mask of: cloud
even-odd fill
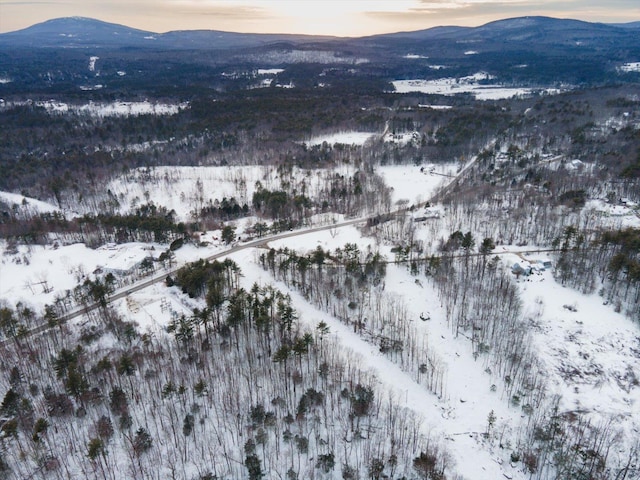
[[[187,0],[169,0],[161,3],[165,9],[179,11],[191,14],[202,14],[218,16],[224,18],[232,18],[242,20],[267,20],[273,18],[273,15],[265,8],[258,3],[250,4],[247,2],[228,1],[224,2],[217,1]],[[149,2],[153,5],[157,2]]]

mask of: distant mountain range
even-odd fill
[[[410,42],[449,41],[464,42],[470,45],[499,43],[506,47],[510,44],[524,44],[533,42],[546,45],[593,45],[597,43],[617,43],[620,48],[639,45],[640,22],[621,24],[606,24],[537,16],[515,18],[496,21],[477,27],[444,26],[409,32],[376,35],[367,37],[349,38],[284,34],[250,34],[208,30],[188,30],[157,33],[83,17],[70,17],[49,20],[18,31],[0,34],[0,46],[26,46],[36,48],[138,48],[161,49],[218,49],[259,47],[279,42],[287,42],[293,44],[309,44],[326,43],[370,45],[385,43],[396,46]]]
[[[156,33],[82,17],[53,19],[15,32],[0,34],[0,94],[49,93],[100,90],[104,92],[192,92],[196,87],[205,92],[243,89],[252,86],[249,72],[267,68],[282,69],[277,80],[288,85],[310,88],[320,84],[341,88],[367,89],[376,92],[386,91],[390,82],[397,79],[456,77],[485,72],[505,84],[520,86],[601,85],[621,82],[637,82],[639,72],[622,66],[640,61],[640,22],[608,24],[536,16],[500,20],[477,27],[442,26],[423,30],[354,38],[276,34],[250,34],[205,30]]]
[[[269,43],[283,41],[304,42],[331,39],[331,37],[278,34],[248,34],[209,30],[189,30],[160,33],[150,32],[85,17],[68,17],[49,20],[18,31],[0,34],[0,46],[27,46],[37,48],[112,48],[116,47],[162,49],[216,49],[256,47]]]

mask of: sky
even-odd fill
[[[204,29],[253,33],[289,33],[354,37],[402,31],[411,31],[444,25],[477,26],[498,19],[532,15],[542,15],[608,23],[640,21],[640,1],[634,0],[499,0],[235,0],[0,0],[0,32],[15,31],[53,18],[73,16],[88,17],[159,33],[174,30]]]

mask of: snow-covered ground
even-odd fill
[[[136,101],[128,102],[124,101],[105,103],[70,104],[53,100],[41,101],[34,101],[29,100],[22,102],[7,102],[4,108],[9,108],[13,106],[33,104],[44,109],[53,114],[62,114],[70,112],[97,117],[110,117],[129,116],[152,115],[176,115],[180,110],[187,109],[188,103],[174,104],[153,103],[148,101]],[[94,89],[99,86],[91,86],[86,89]]]
[[[276,75],[280,73],[284,72],[284,69],[278,68],[271,68],[269,69],[258,69],[257,71],[257,75]]]
[[[94,72],[95,72],[95,67],[97,60],[99,60],[100,57],[96,56],[91,56],[89,61],[89,65],[88,67],[89,71]]]
[[[378,134],[371,132],[341,132],[322,136],[313,137],[303,143],[309,146],[321,145],[326,142],[327,144],[332,146],[336,144],[351,145],[362,145],[369,140],[376,137]]]
[[[453,334],[435,287],[423,276],[411,276],[405,266],[389,264],[385,281],[386,293],[402,298],[419,334],[429,338],[434,355],[446,365],[446,393],[439,398],[419,384],[364,339],[330,315],[315,308],[300,295],[280,282],[276,287],[291,294],[301,322],[313,329],[323,320],[344,349],[359,357],[362,368],[374,372],[379,384],[399,402],[422,416],[424,432],[445,439],[456,464],[453,470],[468,479],[491,480],[502,478],[529,479],[521,463],[512,465],[509,459],[518,430],[528,421],[521,408],[511,404],[505,396],[502,380],[489,372],[483,359],[475,357],[468,339]],[[636,376],[640,369],[640,334],[639,327],[604,303],[597,294],[585,295],[556,283],[549,269],[517,280],[525,320],[529,322],[537,356],[546,373],[547,393],[560,395],[562,411],[585,413],[596,424],[613,417],[615,428],[621,428],[621,443],[612,449],[611,456],[640,433],[640,390]],[[168,245],[150,244],[109,245],[93,250],[81,244],[65,246],[12,246],[1,244],[0,298],[13,304],[20,302],[38,309],[91,276],[96,269],[128,270],[148,256],[157,257]],[[124,208],[149,201],[175,209],[179,216],[186,216],[195,203],[226,197],[249,200],[258,182],[268,189],[282,180],[274,169],[262,167],[161,167],[150,170],[137,170],[107,185]],[[188,314],[193,307],[185,297],[174,295],[161,282],[116,302],[116,307],[144,331],[160,333],[171,319],[171,311]],[[393,189],[393,201],[409,204],[424,201],[458,169],[457,164],[377,167],[377,171]],[[306,254],[319,246],[328,251],[343,247],[347,243],[356,243],[361,250],[378,248],[388,259],[392,259],[391,246],[362,235],[354,225],[271,241],[269,247],[287,247]],[[259,250],[247,248],[231,255],[241,268],[243,286],[249,289],[253,283],[273,283],[273,279],[255,263]],[[225,251],[217,240],[220,232],[206,232],[201,238],[207,246],[187,245],[175,252],[177,265]],[[516,262],[536,261],[539,257],[525,252],[533,248],[502,245],[494,251],[506,271]],[[484,437],[489,412],[495,412],[495,429],[503,432],[503,442],[512,448],[499,448]],[[612,206],[595,200],[587,206],[614,215],[638,219],[632,207]],[[294,176],[307,176],[312,190],[314,171],[294,170]],[[239,233],[256,219],[245,219],[238,223]],[[22,196],[2,195],[8,201],[22,204]],[[426,311],[429,321],[419,320]],[[54,206],[42,204],[43,211]]]
[[[283,179],[275,168],[254,165],[248,166],[202,167],[157,167],[149,169],[143,168],[134,170],[110,182],[105,188],[119,201],[119,212],[127,212],[140,205],[152,202],[157,206],[162,206],[175,211],[179,219],[188,220],[192,212],[224,198],[235,198],[239,205],[250,204],[258,182],[264,189],[279,190],[283,182],[289,181],[289,177]],[[294,168],[292,174],[293,178],[305,179],[307,194],[311,199],[324,184],[320,179],[327,170],[305,170]],[[355,170],[352,166],[336,167],[333,171],[342,175],[352,175]]]
[[[600,199],[587,200],[585,207],[586,209],[590,209],[596,212],[600,215],[607,217],[611,222],[613,228],[623,228],[627,227],[640,228],[640,209],[638,206],[631,204],[612,204]]]
[[[619,67],[619,70],[623,72],[640,72],[640,62],[628,62],[630,63],[626,63]]]
[[[423,104],[419,104],[418,107],[421,108],[426,108],[436,110],[449,110],[453,108],[453,106],[449,105],[443,105]]]
[[[455,460],[455,471],[467,478],[490,480],[502,478],[526,479],[527,475],[508,461],[509,449],[494,449],[483,437],[489,412],[495,411],[497,428],[504,429],[507,442],[524,419],[520,408],[509,405],[500,390],[493,391],[490,386],[500,381],[486,372],[484,363],[474,358],[470,343],[462,337],[454,338],[435,290],[428,281],[410,275],[405,267],[389,265],[385,281],[387,292],[404,299],[419,331],[431,338],[435,354],[445,362],[447,374],[446,396],[439,398],[418,384],[380,353],[377,347],[368,343],[334,318],[310,305],[296,291],[290,291],[301,320],[312,329],[324,320],[344,348],[360,356],[362,368],[374,372],[383,389],[391,392],[397,400],[425,418],[424,431],[448,439],[447,446]],[[628,438],[640,430],[640,419],[635,414],[640,401],[640,392],[629,373],[640,371],[638,328],[631,321],[616,313],[596,295],[584,295],[557,284],[547,270],[518,282],[526,316],[530,319],[539,357],[548,373],[547,386],[550,392],[562,396],[562,410],[588,412],[595,422],[612,414]],[[60,248],[20,247],[17,254],[3,256],[0,297],[40,307],[65,289],[71,289],[97,266],[126,267],[150,254],[150,245],[136,244],[112,246],[91,250],[79,244]],[[119,301],[118,307],[139,324],[143,331],[159,332],[169,323],[171,310],[188,314],[192,306],[168,294],[165,285],[158,284]],[[331,251],[348,243],[357,243],[362,250],[375,245],[373,240],[362,236],[356,227],[346,227],[270,242],[271,248],[287,247],[303,254],[319,246]],[[241,266],[246,289],[254,282],[272,283],[270,276],[255,264],[255,251],[248,249],[231,256]],[[190,247],[178,251],[181,262],[221,251],[219,244],[203,248]],[[503,269],[524,258],[525,254],[500,253],[514,251],[515,247],[503,246],[496,253],[501,254]],[[427,311],[431,320],[422,323],[418,316]],[[42,281],[55,289],[48,293],[43,293]],[[288,291],[285,285],[277,283],[277,289]],[[576,312],[566,308],[567,303],[575,307]],[[163,247],[156,245],[156,255]]]
[[[14,252],[4,242],[0,247],[0,262],[2,273],[0,277],[0,299],[9,300],[13,303],[20,302],[31,305],[40,310],[47,304],[53,303],[56,297],[64,297],[66,290],[71,290],[86,279],[95,279],[93,272],[99,268],[124,271],[134,268],[137,263],[150,256],[156,258],[168,247],[159,245],[136,243],[102,247],[97,249],[91,249],[80,243],[64,246],[18,246]]]
[[[343,349],[352,352],[360,358],[362,368],[373,372],[383,391],[387,391],[401,404],[416,412],[423,420],[423,433],[447,440],[447,447],[454,456],[454,470],[465,478],[477,480],[493,480],[504,477],[524,480],[527,476],[510,466],[507,458],[511,451],[494,452],[482,443],[482,433],[486,430],[488,412],[494,410],[500,424],[516,424],[521,416],[519,410],[502,407],[503,401],[500,397],[500,393],[491,391],[492,378],[485,373],[483,363],[474,361],[470,347],[461,340],[453,338],[444,318],[444,311],[438,307],[438,301],[434,289],[418,284],[403,268],[390,267],[387,272],[386,287],[395,294],[406,299],[413,318],[422,333],[436,340],[431,343],[447,363],[447,398],[440,399],[415,381],[380,352],[378,347],[365,341],[349,327],[327,314],[310,305],[301,295],[291,292],[295,307],[300,311],[300,318],[311,328],[315,328],[321,320],[328,324],[332,334],[340,343]],[[368,240],[361,238],[357,230],[348,228],[334,237],[326,236],[314,242],[326,249],[332,249],[343,246],[345,242],[357,242],[363,249]],[[250,263],[251,257],[249,253],[235,254],[232,258],[242,266],[249,287],[255,278],[263,282],[274,282],[265,272]],[[307,251],[312,242],[303,236],[291,240],[279,241],[273,247],[286,246],[303,252]],[[420,322],[419,314],[426,311],[430,312],[432,320],[428,322]],[[287,286],[276,281],[276,287],[286,292]]]
[[[293,293],[296,306],[302,313],[301,317],[313,327],[320,321],[326,321],[344,346],[362,356],[363,366],[373,369],[382,384],[406,405],[427,419],[424,427],[445,437],[456,459],[456,471],[466,478],[493,480],[497,478],[528,478],[522,467],[509,464],[510,449],[495,449],[483,439],[489,411],[496,414],[496,429],[504,431],[504,444],[515,441],[515,433],[527,420],[520,407],[512,405],[500,389],[491,389],[502,380],[487,372],[485,363],[475,358],[468,340],[453,335],[435,289],[425,280],[410,275],[405,267],[389,265],[385,282],[387,291],[404,299],[418,329],[433,340],[430,347],[447,365],[447,389],[445,398],[438,398],[414,382],[379,352],[376,346],[369,344],[337,320],[312,307],[300,296]],[[640,418],[635,413],[640,403],[640,392],[634,372],[640,371],[640,338],[637,325],[605,304],[597,294],[585,295],[556,283],[549,269],[518,280],[524,315],[532,325],[532,334],[543,369],[548,375],[547,384],[549,396],[561,396],[561,411],[586,413],[594,424],[603,424],[612,418],[621,429],[624,443],[631,442],[640,430]],[[362,237],[356,228],[350,227],[334,231],[280,240],[269,244],[275,248],[286,247],[306,254],[318,246],[331,250],[354,242],[363,250],[374,246],[373,241]],[[501,246],[495,253],[499,255],[501,268],[508,270],[514,262],[537,261],[538,256],[525,253],[532,247]],[[249,253],[235,254],[233,258],[251,272],[248,278],[265,277],[265,273],[251,267]],[[428,311],[429,322],[421,322],[418,317]],[[277,288],[287,289],[282,283]]]
[[[399,202],[406,202],[408,206],[415,203],[420,203],[427,200],[438,188],[448,183],[452,176],[456,175],[457,164],[428,164],[420,166],[383,166],[377,167],[376,171],[382,176],[386,184],[392,188],[392,201],[395,205]]]
[[[557,93],[558,89],[552,89],[536,90],[528,88],[521,88],[507,87],[497,84],[479,83],[482,81],[486,82],[495,78],[491,75],[481,72],[466,77],[456,78],[451,77],[432,80],[423,80],[419,79],[407,80],[397,80],[392,82],[396,93],[404,93],[417,92],[450,96],[465,93],[471,93],[479,100],[495,100],[529,95],[540,92],[551,93]]]
[[[52,204],[18,194],[0,191],[0,200],[10,205],[11,206],[16,205],[20,208],[24,209],[34,214],[43,213],[49,213],[61,210],[59,208]]]

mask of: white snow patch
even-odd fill
[[[88,67],[89,71],[93,72],[95,71],[95,67],[97,60],[101,57],[95,56],[91,56],[89,61],[89,65]]]
[[[33,104],[46,110],[51,113],[59,113],[63,114],[69,112],[97,117],[139,116],[140,115],[174,115],[188,106],[188,103],[172,104],[152,103],[148,101],[134,102],[129,102],[123,101],[107,103],[96,103],[92,102],[78,105],[52,100],[31,102],[30,100],[25,102],[9,102],[6,106]]]
[[[591,199],[586,202],[585,208],[593,210],[604,216],[609,218],[612,222],[611,228],[624,228],[629,227],[636,228],[640,228],[640,211],[633,205],[625,204],[612,204],[600,199]]]
[[[309,145],[307,146],[321,145],[325,142],[330,145],[340,144],[349,145],[363,145],[364,143],[378,135],[378,134],[371,132],[341,132],[322,136],[314,137],[302,143]]]
[[[626,63],[619,67],[619,71],[626,72],[640,72],[640,62],[628,62],[630,63]]]
[[[421,108],[426,108],[436,110],[448,110],[453,108],[452,106],[448,105],[443,105],[423,104],[419,104],[418,107]]]
[[[176,104],[166,104],[152,103],[147,100],[142,102],[117,102],[101,104],[94,104],[92,103],[75,108],[80,113],[87,113],[93,116],[103,117],[122,116],[157,115],[175,115],[181,110],[187,107],[188,103]]]
[[[471,76],[456,78],[444,78],[433,80],[422,80],[418,79],[410,80],[397,80],[392,82],[396,93],[402,93],[417,92],[450,96],[465,93],[472,93],[479,100],[494,100],[534,94],[535,93],[558,93],[558,89],[538,89],[507,87],[497,84],[482,84],[478,82],[483,81],[492,80],[496,78],[482,71]]]
[[[11,205],[16,205],[28,207],[36,213],[49,213],[61,210],[52,204],[18,194],[0,191],[0,200],[1,200]]]
[[[143,204],[151,202],[157,206],[162,206],[175,211],[178,218],[183,222],[191,219],[191,213],[225,198],[235,198],[239,205],[250,204],[258,182],[266,189],[280,189],[282,180],[276,169],[266,166],[185,167],[161,166],[150,169],[139,168],[108,183],[105,187],[119,202],[118,210],[122,213],[128,212]],[[324,183],[320,178],[327,170],[305,170],[295,167],[293,171],[293,178],[307,178],[307,195],[312,198],[318,195],[318,189],[323,188]],[[353,166],[336,167],[333,171],[345,175],[353,175]]]
[[[258,69],[257,71],[257,75],[276,75],[280,73],[284,72],[284,69],[278,68],[272,68],[270,69]]]
[[[7,244],[3,243],[0,246],[0,259],[2,271],[0,278],[0,299],[9,299],[14,304],[20,301],[27,305],[42,309],[46,303],[52,304],[57,296],[64,296],[66,290],[71,290],[86,279],[93,277],[92,272],[99,268],[110,270],[127,270],[146,257],[159,255],[165,248],[158,246],[155,250],[150,250],[153,245],[138,243],[124,244],[109,248],[90,249],[81,243],[61,247],[47,246],[17,246],[17,253],[7,253]]]
[[[356,65],[370,62],[366,58],[350,56],[345,56],[338,52],[319,50],[305,50],[294,49],[290,50],[274,50],[258,54],[251,54],[243,57],[250,61],[259,62],[269,64],[285,64],[308,63],[333,64],[345,64]]]
[[[90,91],[99,90],[103,88],[104,86],[101,84],[98,84],[94,85],[89,85],[79,86],[80,89],[84,91]]]
[[[394,204],[401,202],[405,202],[409,205],[423,202],[433,194],[437,188],[449,182],[450,180],[449,176],[456,174],[457,164],[431,164],[423,166],[383,166],[377,167],[376,171],[392,189],[391,197]]]

